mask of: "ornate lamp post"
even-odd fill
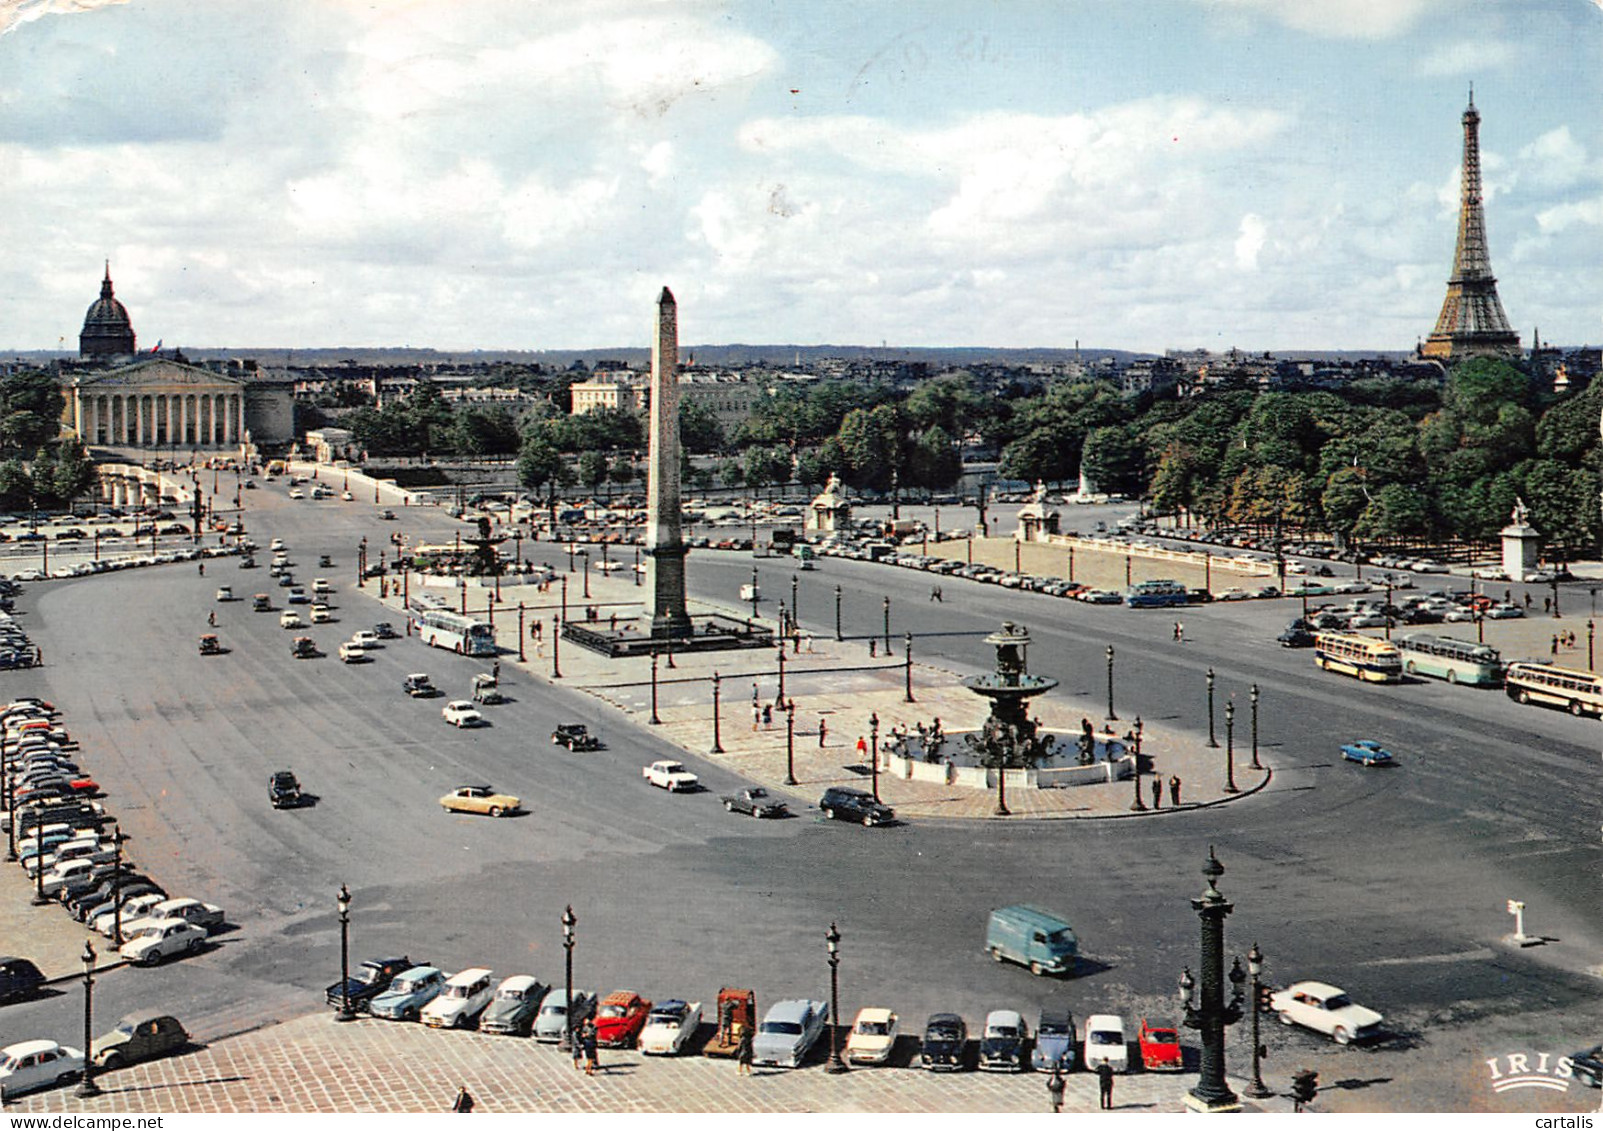
[[[752,571],[751,592],[752,618],[754,621],[758,615],[759,591],[759,571],[757,566],[753,564]]]
[[[1234,781],[1233,774],[1233,737],[1235,708],[1233,698],[1227,702],[1225,710],[1227,737],[1226,751],[1227,755],[1227,773],[1224,793],[1238,793],[1239,789]]]
[[[782,643],[776,653],[779,663],[779,694],[774,696],[774,706],[781,706],[785,701],[785,647]]]
[[[76,1091],[77,1096],[86,1098],[101,1095],[101,1089],[93,1080],[92,1029],[92,994],[96,953],[91,943],[87,939],[82,954],[84,990],[84,1024],[83,1047],[84,1061],[81,1081]]]
[[[1214,709],[1215,673],[1211,666],[1206,673],[1208,728],[1209,733],[1208,744],[1209,748],[1217,748],[1218,744],[1215,735],[1215,714]]]
[[[1251,716],[1250,724],[1251,730],[1251,745],[1252,759],[1251,766],[1255,771],[1264,769],[1259,760],[1259,746],[1258,713],[1260,693],[1258,685],[1252,684],[1249,691],[1249,697]]]
[[[1111,644],[1106,647],[1107,685],[1107,715],[1108,719],[1117,721],[1118,717],[1115,712],[1114,705],[1114,671],[1115,649]]]
[[[552,678],[563,678],[560,669],[560,643],[563,620],[560,616],[553,616],[552,650]]]
[[[563,1007],[565,1011],[562,1024],[562,1039],[561,1048],[571,1050],[573,1046],[573,927],[579,921],[573,912],[573,903],[562,914],[562,948],[566,953],[568,995]]]
[[[650,669],[651,677],[651,715],[649,721],[651,725],[660,725],[661,721],[658,712],[658,682],[659,660],[657,652],[653,651],[651,655],[651,665]]]
[[[840,934],[834,921],[825,936],[831,980],[830,1021],[830,1062],[826,1071],[833,1074],[839,1074],[848,1071],[840,1056],[839,1036],[838,975]]]
[[[725,752],[721,744],[721,722],[720,717],[721,675],[715,670],[712,676],[713,698],[713,740],[710,752],[716,754],[720,754]]]
[[[890,624],[890,599],[888,595],[883,598],[883,642],[884,654],[887,656],[891,655]]]
[[[1142,798],[1141,779],[1141,756],[1140,749],[1143,726],[1142,719],[1138,716],[1135,721],[1134,730],[1135,737],[1133,782],[1134,786],[1134,799],[1130,811],[1146,811],[1146,806]]]
[[[1264,992],[1259,978],[1263,970],[1264,956],[1255,941],[1247,956],[1251,982],[1251,998],[1252,1080],[1244,1093],[1255,1098],[1266,1098],[1275,1094],[1264,1084],[1261,1074],[1261,1059],[1264,1051],[1260,1039],[1260,1015],[1264,1011],[1263,1004]]]
[[[912,661],[911,650],[913,639],[912,633],[905,633],[904,645],[904,703],[915,703],[912,687]]]
[[[44,876],[42,835],[45,822],[41,816],[34,822],[35,846],[35,872],[36,884],[35,893],[30,902],[35,906],[41,906],[46,905],[50,902],[43,892],[43,880]],[[12,823],[15,824],[15,816]]]
[[[112,877],[113,881],[112,903],[113,909],[113,931],[112,938],[114,946],[120,948],[124,941],[122,933],[122,902],[121,887],[122,881],[123,845],[128,838],[118,825],[114,830],[112,838],[114,856]]]
[[[1225,1028],[1241,1019],[1242,983],[1246,976],[1237,959],[1229,976],[1234,986],[1233,999],[1227,1004],[1224,999],[1224,920],[1235,908],[1217,889],[1216,881],[1225,871],[1211,850],[1202,872],[1209,883],[1202,896],[1191,901],[1200,918],[1200,949],[1201,991],[1200,1004],[1194,1007],[1191,996],[1196,984],[1187,968],[1181,977],[1179,999],[1184,1009],[1184,1024],[1200,1031],[1202,1043],[1200,1073],[1197,1085],[1183,1099],[1189,1109],[1206,1112],[1234,1111],[1239,1107],[1239,1100],[1226,1083]]]
[[[579,553],[583,560],[583,597],[587,600],[591,599],[590,582],[590,554],[587,548]]]
[[[346,885],[342,884],[336,900],[339,914],[341,963],[341,1005],[334,1018],[336,1022],[347,1022],[355,1020],[356,1015],[351,1005],[349,991],[348,943],[351,896]]]
[[[881,801],[878,789],[878,777],[879,773],[878,760],[878,737],[880,721],[876,711],[870,715],[871,755],[871,770],[872,796],[877,803]]]
[[[791,619],[794,626],[799,627],[799,604],[798,600],[799,574],[793,573],[791,580]]]
[[[837,584],[834,588],[835,608],[835,639],[840,642],[843,638],[842,634],[841,617],[842,589],[841,585]]]
[[[799,784],[794,775],[794,723],[795,705],[793,700],[786,702],[785,707],[787,719],[787,775],[784,784],[791,785]]]

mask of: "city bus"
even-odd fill
[[[1351,675],[1362,680],[1376,682],[1395,682],[1400,680],[1402,671],[1402,658],[1399,649],[1389,641],[1356,633],[1322,632],[1315,635],[1314,661],[1319,668]]]
[[[1129,608],[1143,608],[1184,606],[1188,603],[1189,595],[1187,589],[1178,582],[1167,579],[1157,579],[1137,583],[1126,590],[1125,603]]]
[[[413,618],[415,627],[423,642],[429,645],[451,650],[460,654],[480,656],[497,654],[494,632],[489,623],[445,609],[431,608],[416,612]]]
[[[1438,677],[1452,684],[1461,683],[1476,686],[1500,686],[1504,680],[1500,653],[1488,645],[1427,633],[1409,633],[1395,639],[1403,658],[1405,674]]]
[[[1506,695],[1522,704],[1537,702],[1563,707],[1573,715],[1593,714],[1603,716],[1603,679],[1589,672],[1563,668],[1546,663],[1523,661],[1507,664],[1504,683]]]

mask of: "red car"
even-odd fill
[[[645,1024],[653,1003],[632,991],[616,991],[604,998],[596,1012],[597,1043],[603,1047],[632,1048]]]
[[[92,797],[100,795],[98,784],[89,777],[69,779],[65,784],[67,789],[63,790],[54,786],[28,787],[18,788],[15,792],[15,799],[18,804],[26,804],[53,796],[67,796]]]
[[[1143,1017],[1138,1034],[1139,1051],[1143,1065],[1147,1071],[1179,1070],[1183,1069],[1183,1058],[1178,1033],[1174,1028],[1161,1024],[1153,1026]]]

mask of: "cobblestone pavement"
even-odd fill
[[[339,1026],[324,1012],[209,1045],[177,1057],[133,1066],[101,1078],[104,1095],[85,1101],[67,1087],[17,1098],[7,1112],[423,1112],[447,1110],[460,1085],[470,1090],[481,1112],[1043,1112],[1049,1109],[1043,1074],[932,1073],[906,1068],[860,1068],[839,1076],[827,1074],[817,1060],[798,1070],[757,1068],[748,1080],[736,1077],[734,1062],[701,1057],[647,1058],[634,1051],[601,1050],[601,1074],[588,1079],[554,1046],[469,1032],[440,1033],[417,1025],[364,1020]],[[1193,1075],[1136,1074],[1117,1078],[1113,1099],[1119,1111],[1168,1112],[1183,1110],[1183,1094],[1196,1083]],[[1096,1077],[1078,1072],[1067,1077],[1065,1111],[1097,1111]],[[1273,1110],[1289,1110],[1288,1100],[1263,1101]]]

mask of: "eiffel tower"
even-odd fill
[[[1452,362],[1475,356],[1520,356],[1519,336],[1511,327],[1498,296],[1488,253],[1481,186],[1478,140],[1479,115],[1474,106],[1472,87],[1467,108],[1462,117],[1464,135],[1460,209],[1456,250],[1447,292],[1435,328],[1420,350],[1422,356]]]

